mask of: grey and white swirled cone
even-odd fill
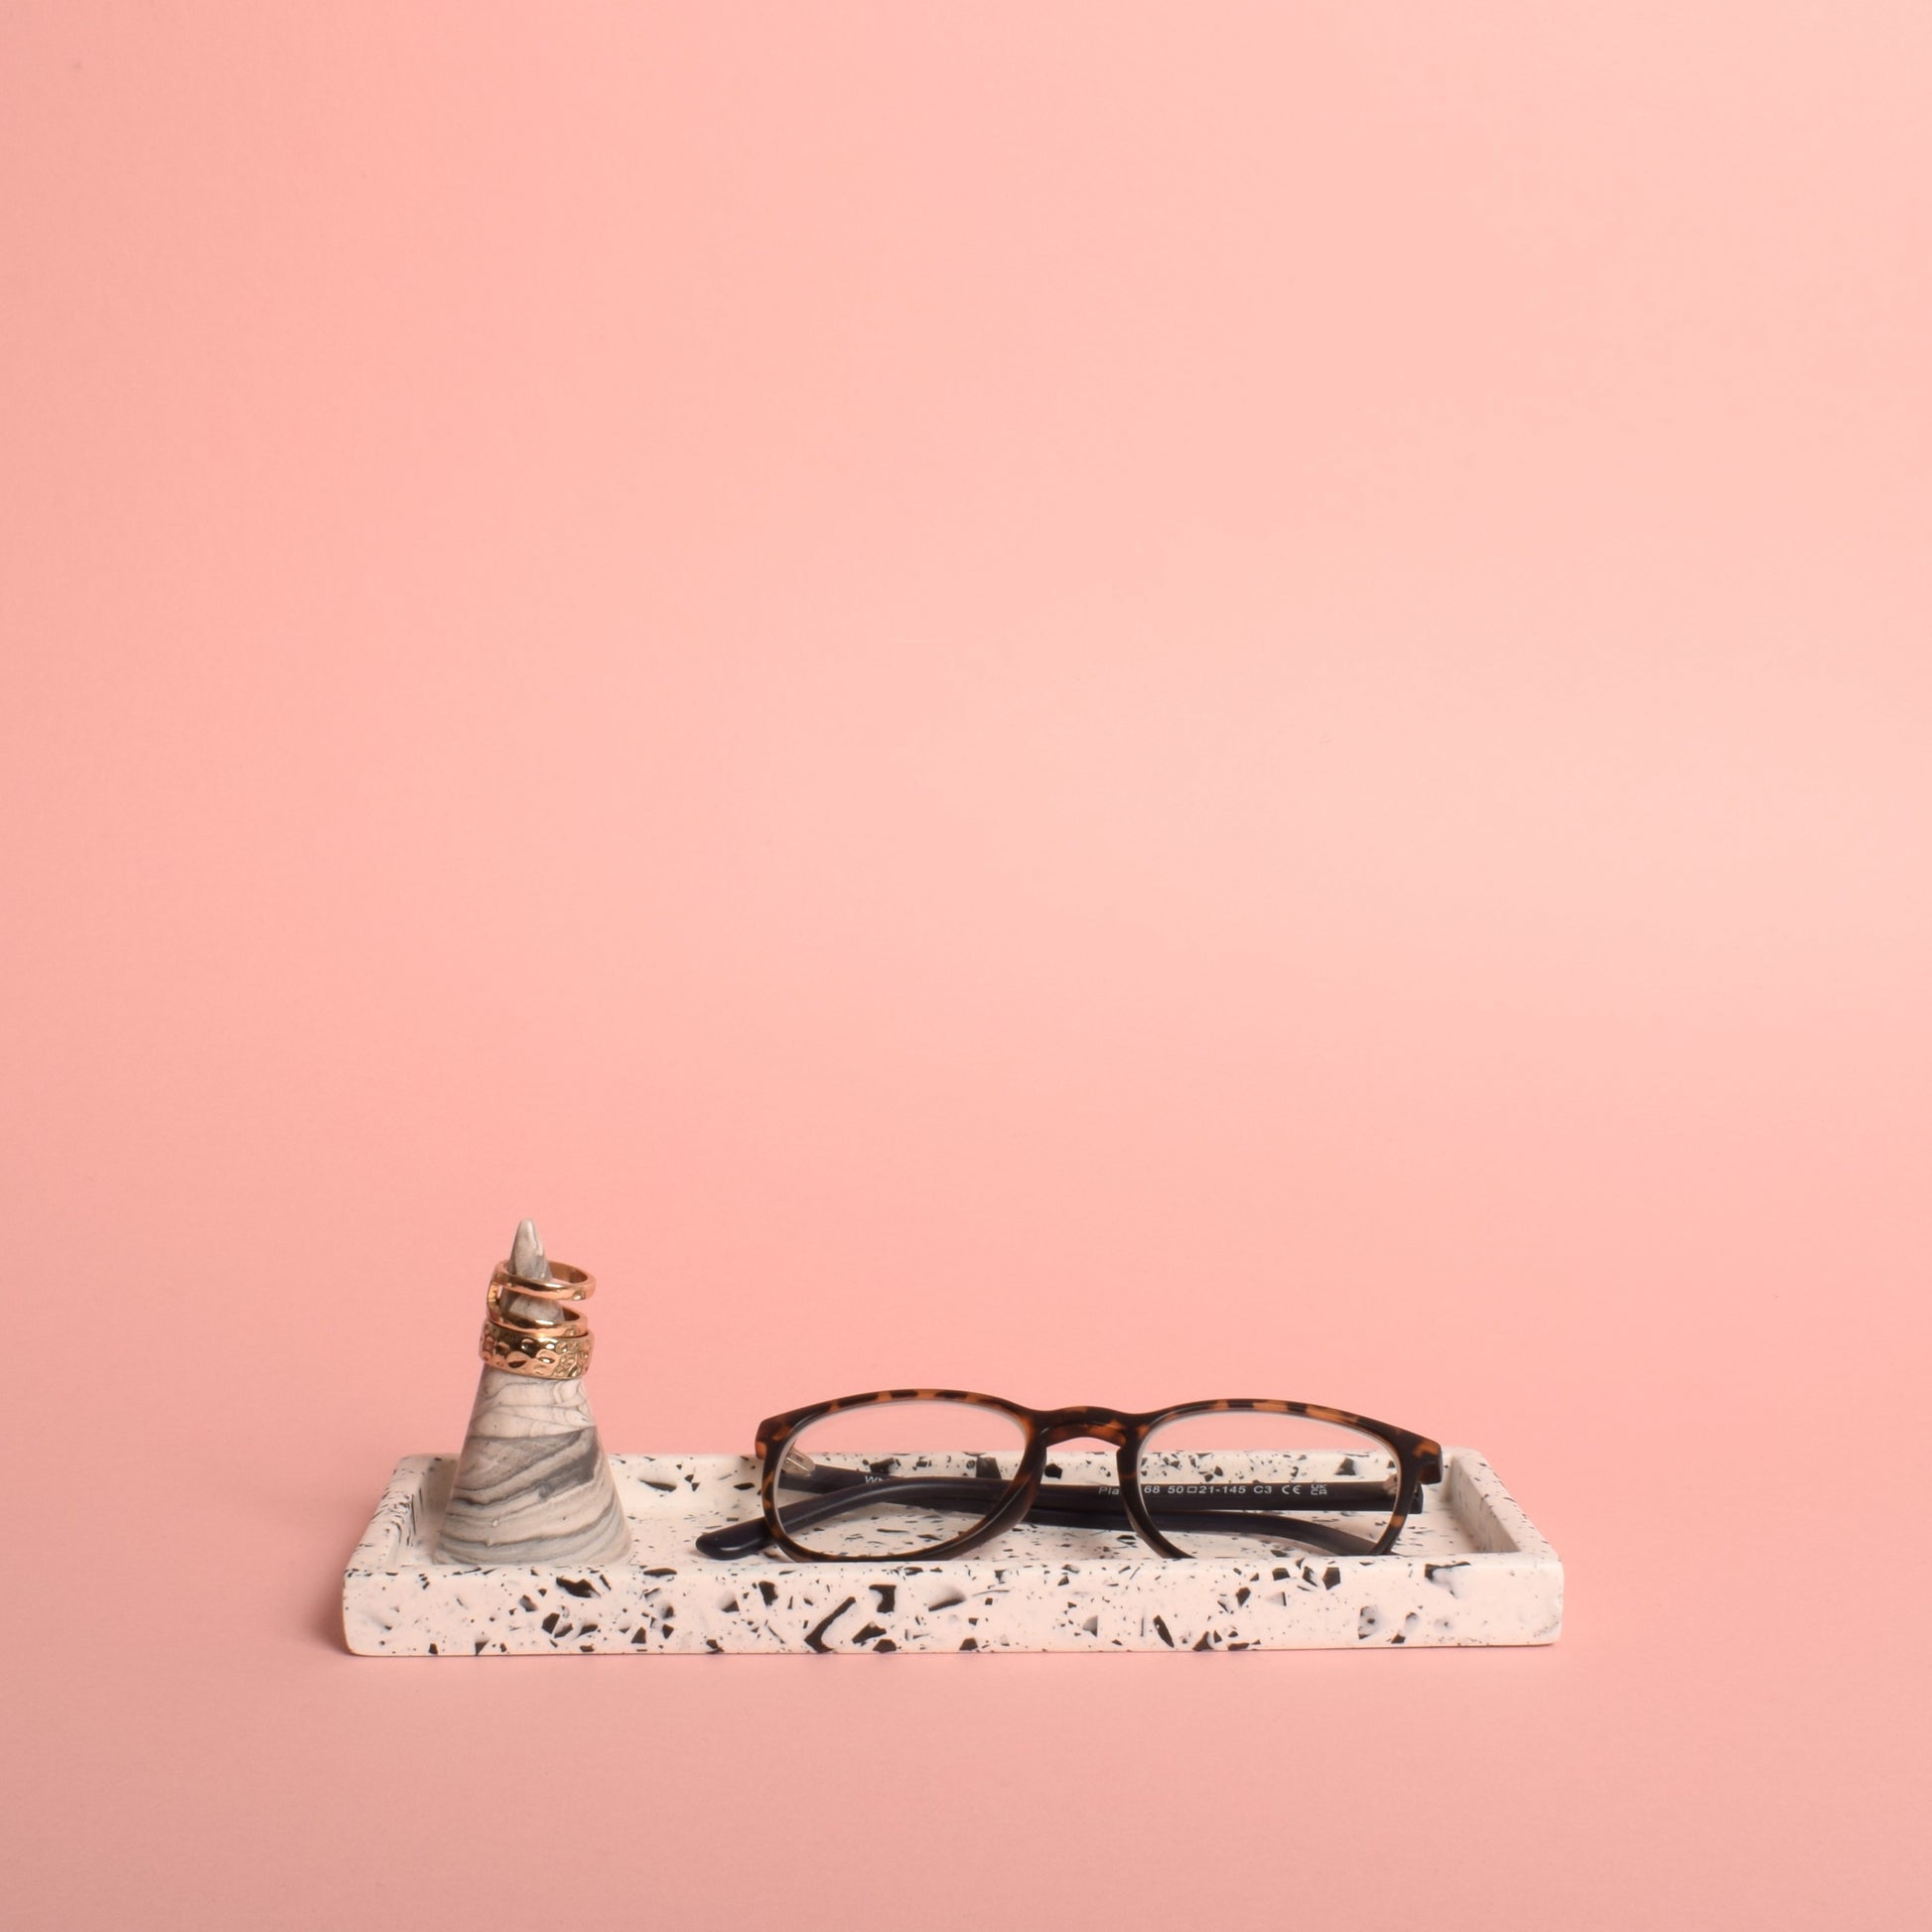
[[[484,1564],[570,1562],[584,1564],[619,1562],[630,1552],[629,1536],[582,1379],[546,1380],[484,1367],[436,1550],[440,1561]]]
[[[629,1555],[631,1540],[582,1378],[552,1380],[484,1366],[436,1548],[437,1561],[492,1565],[566,1562],[583,1565],[618,1563]],[[524,1222],[511,1255],[513,1271],[527,1280],[542,1280],[548,1270],[534,1226]],[[556,1317],[553,1306],[525,1301],[538,1319]]]

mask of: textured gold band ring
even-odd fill
[[[487,1319],[482,1330],[479,1349],[485,1365],[511,1373],[543,1379],[574,1379],[583,1375],[589,1365],[595,1338],[588,1331],[563,1332],[533,1328],[512,1328]]]

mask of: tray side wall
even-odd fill
[[[679,1555],[720,1510],[699,1505],[706,1486],[737,1502],[739,1457],[613,1457],[640,1551],[635,1561],[581,1573],[543,1568],[459,1566],[426,1561],[454,1460],[417,1454],[400,1462],[345,1575],[345,1636],[355,1654],[398,1656],[613,1654],[883,1654],[1005,1650],[1053,1652],[1469,1646],[1550,1643],[1561,1629],[1562,1567],[1479,1456],[1453,1450],[1444,1497],[1465,1531],[1468,1553],[1438,1557],[1316,1558],[1228,1565],[1143,1557],[1039,1563],[967,1560],[933,1565],[794,1565],[759,1558],[718,1565]]]

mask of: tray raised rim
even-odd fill
[[[865,1590],[875,1591],[881,1614],[843,1623],[877,1650],[995,1649],[1035,1650],[1357,1647],[1368,1642],[1431,1647],[1547,1644],[1560,1634],[1564,1577],[1557,1554],[1477,1450],[1448,1448],[1442,1496],[1468,1545],[1451,1556],[1407,1553],[1304,1563],[1262,1576],[1252,1561],[1167,1560],[1150,1551],[1040,1558],[991,1547],[937,1563],[797,1564],[767,1555],[717,1562],[691,1554],[673,1567],[647,1556],[559,1580],[553,1566],[440,1564],[423,1559],[440,1485],[447,1485],[456,1458],[418,1453],[400,1459],[344,1573],[345,1635],[357,1654],[415,1655],[692,1651],[826,1651],[848,1646],[836,1623]],[[651,1453],[613,1454],[621,1495],[633,1505],[649,1470],[670,1468],[729,1479],[750,1467],[742,1455]],[[625,1509],[633,1527],[676,1509],[647,1501]],[[568,1607],[582,1597],[597,1597],[613,1621]],[[716,1521],[715,1498],[691,1523]]]

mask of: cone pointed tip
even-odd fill
[[[509,1270],[512,1275],[527,1281],[540,1282],[547,1277],[548,1266],[542,1239],[533,1219],[525,1218],[518,1223],[509,1258]]]

